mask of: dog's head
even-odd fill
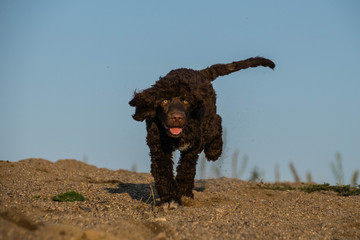
[[[178,69],[170,72],[166,77],[160,78],[153,86],[138,93],[135,92],[133,99],[128,103],[136,108],[133,118],[138,121],[142,121],[146,119],[156,118],[160,120],[168,135],[172,137],[176,138],[181,136],[184,128],[190,118],[201,120],[206,110],[206,104],[213,102],[215,105],[215,93],[210,82],[203,77],[199,72],[188,69]]]
[[[191,112],[192,108],[190,101],[185,98],[177,97],[173,97],[171,98],[163,99],[157,109],[157,114],[163,126],[166,130],[167,134],[172,137],[177,137],[181,136],[182,131],[187,122]]]

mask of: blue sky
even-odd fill
[[[213,84],[218,96],[218,112],[223,118],[223,125],[226,131],[225,163],[221,166],[224,176],[231,176],[231,155],[237,148],[242,156],[249,155],[249,162],[243,179],[248,179],[251,169],[257,166],[265,175],[265,181],[274,181],[274,166],[279,163],[281,180],[293,181],[292,176],[288,167],[289,161],[294,163],[303,182],[307,171],[311,171],[314,181],[336,183],[328,163],[335,160],[335,152],[341,152],[346,183],[350,182],[353,171],[360,168],[360,57],[360,1],[183,1],[176,3],[169,1],[35,1],[2,0],[0,6],[0,159],[14,161],[31,157],[41,157],[53,161],[66,158],[82,159],[86,155],[90,164],[111,169],[130,169],[135,163],[138,171],[148,172],[150,168],[148,149],[145,143],[145,125],[131,119],[134,109],[127,105],[135,89],[140,90],[148,87],[171,70],[182,67],[201,69],[216,63],[225,63],[257,56],[270,57],[277,65],[275,71],[263,68],[249,69],[218,78]]]

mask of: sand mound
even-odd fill
[[[184,199],[184,206],[169,211],[154,205],[153,180],[150,174],[133,172],[122,170],[114,171],[89,165],[75,160],[60,160],[55,163],[42,159],[27,159],[17,162],[0,161],[0,239],[203,239],[360,239],[360,196],[343,197],[331,192],[323,192],[305,193],[299,190],[285,191],[276,191],[263,188],[260,184],[225,178],[204,180],[198,180],[194,191],[195,199]],[[68,202],[53,201],[52,197],[69,191],[76,191],[85,197],[86,201]]]

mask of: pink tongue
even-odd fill
[[[171,134],[176,135],[180,134],[182,130],[182,128],[171,128],[169,129],[171,133]]]

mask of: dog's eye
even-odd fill
[[[162,100],[161,104],[163,104],[163,105],[168,103],[168,100],[164,99],[166,100]]]
[[[185,104],[189,104],[189,101],[187,100],[183,100],[184,105]]]

